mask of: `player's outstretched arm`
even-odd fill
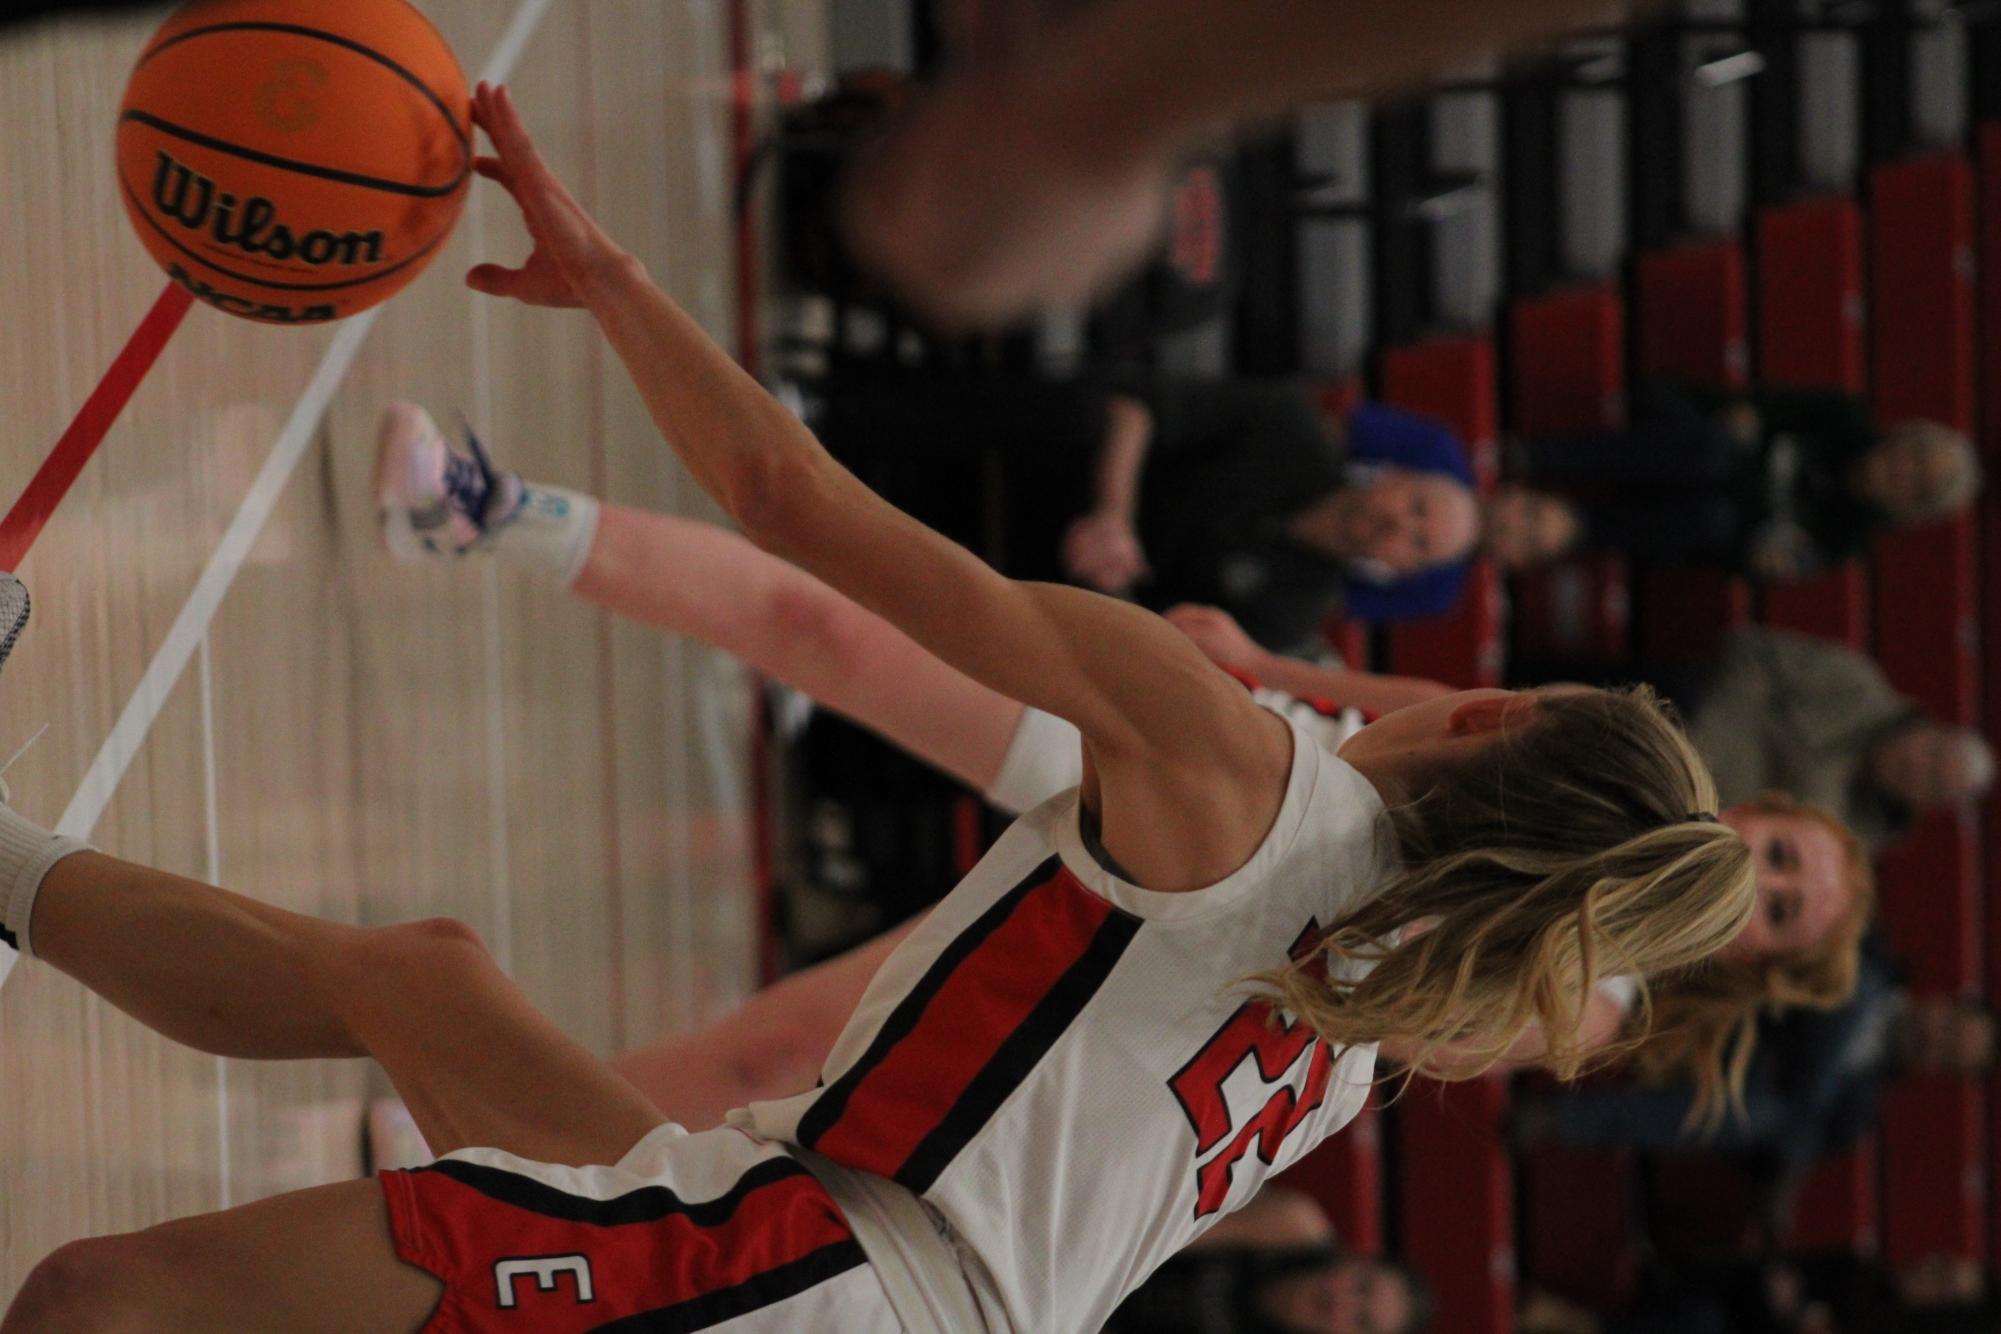
[[[587,306],[632,375],[656,422],[698,481],[760,547],[793,562],[896,626],[937,657],[990,688],[1076,723],[1095,769],[1087,771],[1087,800],[1101,800],[1106,847],[1154,889],[1194,889],[1229,874],[1247,859],[1276,817],[1291,756],[1291,735],[1157,616],[1094,594],[1005,579],[963,549],[884,503],[830,457],[808,430],[715,345],[586,214],[542,161],[505,92],[482,85],[474,107],[499,154],[480,170],[508,187],[522,209],[536,248],[519,270],[482,266],[468,277],[477,289],[541,304]]]

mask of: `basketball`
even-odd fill
[[[254,320],[290,325],[344,318],[384,300],[415,278],[443,246],[462,210],[471,175],[472,145],[469,97],[457,60],[437,30],[405,0],[198,0],[183,7],[153,36],[136,63],[120,109],[116,140],[121,195],[142,243],[173,280],[213,307]]]

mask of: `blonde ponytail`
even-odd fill
[[[1539,695],[1535,710],[1474,753],[1427,776],[1420,797],[1387,813],[1404,868],[1376,896],[1330,927],[1316,952],[1289,966],[1250,979],[1332,1044],[1345,1046],[1397,1037],[1411,1050],[1410,1071],[1445,1078],[1470,1078],[1498,1063],[1533,1023],[1547,1036],[1546,1062],[1565,1078],[1576,1074],[1586,1059],[1576,1040],[1584,1005],[1597,979],[1619,973],[1656,978],[1696,969],[1740,932],[1754,909],[1754,881],[1749,849],[1732,830],[1715,822],[1715,787],[1705,766],[1650,690]],[[1718,1058],[1698,1078],[1717,1094],[1742,1083]]]

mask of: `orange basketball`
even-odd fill
[[[469,96],[458,63],[437,30],[404,0],[194,0],[169,19],[141,54],[126,90],[116,135],[121,194],[142,242],[173,279],[218,309],[255,320],[292,324],[339,319],[382,301],[413,279],[439,250],[459,217],[469,184],[472,149]]]

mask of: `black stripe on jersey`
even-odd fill
[[[950,1163],[1040,1062],[1101,987],[1139,931],[1141,919],[1115,907],[1078,958],[981,1069],[938,1125],[920,1142],[896,1173],[897,1182],[918,1195],[928,1190]]]
[[[837,1123],[858,1086],[917,1025],[928,1005],[968,956],[1005,923],[1031,891],[1052,878],[1060,864],[1060,858],[1053,855],[1040,864],[947,946],[905,998],[895,1007],[862,1057],[821,1095],[801,1118],[797,1142],[810,1149]]]
[[[529,1177],[487,1165],[446,1159],[414,1171],[440,1173],[496,1201],[550,1218],[602,1227],[656,1222],[671,1215],[682,1215],[698,1226],[711,1227],[727,1222],[747,1195],[774,1182],[811,1173],[797,1161],[787,1158],[772,1158],[747,1169],[728,1193],[711,1200],[688,1203],[663,1186],[643,1187],[604,1201],[571,1194]]]
[[[643,1312],[593,1327],[596,1332],[610,1331],[623,1334],[680,1334],[707,1329],[787,1299],[868,1262],[859,1244],[851,1240],[830,1244],[799,1259],[764,1272],[743,1283],[664,1308]]]
[[[18,938],[4,926],[0,924],[0,943],[14,949],[18,950]]]

